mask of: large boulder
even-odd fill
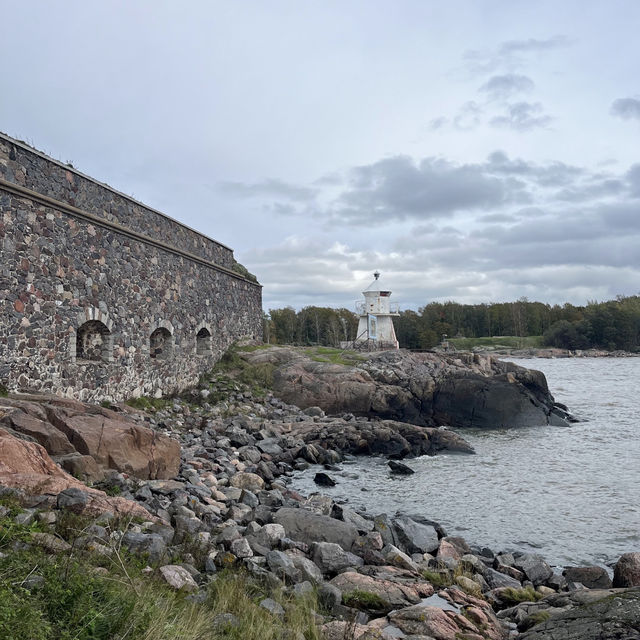
[[[595,566],[587,567],[567,567],[563,572],[563,576],[569,581],[582,584],[585,587],[591,589],[607,589],[612,586],[612,582],[607,571],[603,567]],[[626,586],[633,586],[631,585],[623,585]]]
[[[541,585],[553,575],[553,570],[539,554],[525,554],[515,558],[514,566],[525,574],[526,578],[532,582],[536,586]]]
[[[359,533],[355,525],[299,508],[292,508],[282,507],[273,516],[274,522],[283,526],[288,537],[309,544],[316,542],[328,542],[338,544],[346,551],[350,551]]]
[[[273,391],[285,401],[304,408],[318,406],[328,413],[338,414],[348,412],[358,415],[400,421],[422,426],[438,426],[496,428],[551,424],[566,425],[566,415],[555,404],[542,373],[477,354],[410,353],[403,351],[389,351],[370,354],[352,366],[313,361],[299,349],[275,347],[241,355],[252,363],[269,362],[274,365]]]
[[[618,560],[614,568],[614,572],[613,587],[631,587],[640,586],[640,553],[637,552],[623,554]]]
[[[318,568],[325,574],[335,574],[347,568],[360,566],[364,564],[363,559],[350,552],[346,551],[338,544],[327,542],[316,542],[313,546],[313,561]]]
[[[180,445],[178,441],[141,426],[117,413],[105,410],[99,414],[92,415],[85,413],[76,414],[61,410],[50,413],[53,424],[61,430],[79,453],[93,457],[99,465],[120,471],[141,479],[167,479],[176,476],[179,470],[180,456]]]
[[[408,553],[431,553],[437,550],[439,545],[438,535],[436,529],[432,526],[419,523],[406,516],[401,516],[393,520],[393,524],[399,544],[405,548]]]
[[[614,590],[594,592],[586,591],[586,603],[576,607],[552,610],[549,619],[541,621],[526,632],[518,636],[519,640],[640,640],[640,588],[625,590]]]
[[[68,469],[94,480],[101,476],[100,469],[113,469],[141,479],[164,479],[174,477],[179,472],[180,456],[180,446],[178,441],[140,425],[126,415],[98,406],[53,396],[33,396],[22,398],[4,398],[0,404],[0,424],[25,440],[41,444],[51,456],[55,456]],[[95,466],[78,456],[92,457]]]
[[[341,590],[344,599],[348,602],[351,594],[363,593],[372,594],[377,598],[371,599],[375,604],[376,611],[387,613],[394,609],[410,606],[419,603],[424,596],[433,593],[420,593],[414,586],[405,584],[400,581],[394,581],[382,578],[365,575],[352,571],[340,573],[329,583]]]
[[[50,457],[44,448],[38,444],[20,439],[0,427],[0,485],[20,489],[29,495],[57,496],[67,490],[74,489],[83,494],[82,511],[88,513],[98,513],[109,512],[119,515],[128,515],[140,517],[145,520],[156,520],[151,514],[136,502],[117,497],[108,497],[104,492],[89,488],[79,481],[63,471]]]

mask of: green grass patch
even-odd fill
[[[520,589],[509,587],[506,588],[500,592],[500,597],[507,602],[515,604],[523,602],[536,602],[544,596],[538,592],[531,586],[527,586]]]
[[[448,342],[452,344],[457,350],[471,350],[476,347],[508,348],[513,349],[538,348],[543,347],[543,336],[529,336],[525,337],[513,336],[495,336],[491,337],[465,338],[449,338]]]
[[[551,615],[548,611],[542,610],[533,613],[527,616],[519,629],[523,631],[527,630],[550,619]]]
[[[318,346],[318,347],[303,348],[303,352],[312,360],[318,362],[323,362],[348,366],[353,366],[358,363],[367,360],[363,355],[347,350],[343,350],[335,348]]]
[[[251,364],[239,356],[240,352],[251,352],[263,347],[233,347],[229,348],[210,372],[202,377],[200,386],[207,386],[208,382],[212,393],[206,401],[215,403],[225,400],[238,384],[243,385],[248,388],[256,395],[260,396],[273,387],[273,373],[276,367],[271,363],[263,363]]]
[[[360,590],[355,590],[350,592],[343,594],[343,603],[347,606],[359,609],[377,611],[388,610],[390,607],[389,603],[377,594],[371,592]]]
[[[447,587],[452,585],[453,583],[452,577],[448,571],[441,571],[423,570],[421,574],[429,583],[436,588],[442,588]]]
[[[31,527],[15,524],[12,505],[10,514],[0,518],[0,548],[5,554],[0,560],[0,637],[4,640],[224,640],[278,640],[302,635],[306,640],[321,640],[315,617],[318,603],[314,594],[299,599],[279,591],[271,592],[261,583],[242,571],[223,571],[205,589],[205,601],[201,604],[191,603],[184,593],[176,592],[166,585],[157,574],[146,576],[141,569],[146,565],[143,558],[130,555],[114,546],[114,557],[98,556],[75,548],[70,552],[47,554],[37,547],[26,544]],[[286,609],[285,619],[279,619],[258,605],[264,597],[274,598]],[[87,524],[84,519],[72,518],[56,533],[76,536]],[[232,612],[237,618],[237,624],[223,629],[216,624],[216,615]]]
[[[7,388],[5,385],[1,384],[0,385],[0,397],[8,397],[9,393]]]

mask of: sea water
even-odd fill
[[[516,364],[543,371],[555,400],[564,403],[581,422],[563,428],[532,424],[525,428],[501,430],[457,430],[475,447],[476,455],[449,454],[405,460],[417,473],[409,476],[392,476],[384,458],[361,457],[341,465],[341,472],[330,472],[338,484],[333,488],[317,487],[312,480],[318,466],[295,474],[290,485],[304,493],[321,492],[373,514],[402,512],[424,516],[442,523],[450,535],[462,535],[469,543],[497,550],[516,550],[540,553],[553,565],[612,564],[623,552],[640,551],[640,358],[576,358],[568,359],[519,359]]]

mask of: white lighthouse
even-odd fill
[[[394,328],[392,318],[399,315],[397,312],[392,312],[390,304],[391,291],[383,289],[379,281],[380,274],[377,270],[374,274],[374,280],[363,292],[365,301],[358,304],[357,309],[360,317],[354,347],[359,348],[366,348],[371,350],[398,349],[399,347]]]

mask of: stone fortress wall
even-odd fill
[[[89,401],[112,400],[117,402],[132,396],[165,394],[178,391],[196,382],[200,374],[209,369],[233,342],[243,338],[262,339],[261,286],[234,270],[233,250],[29,147],[0,132],[0,382],[11,390],[52,392]]]

